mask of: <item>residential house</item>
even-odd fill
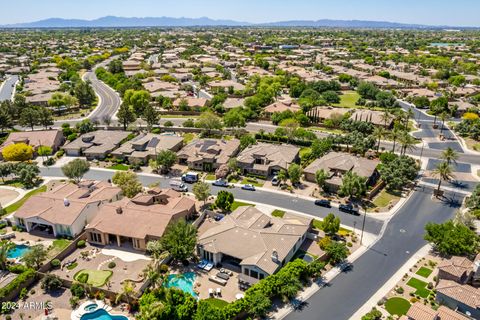
[[[480,290],[469,285],[464,284],[460,284],[450,280],[440,280],[436,287],[436,300],[439,304],[447,306],[451,309],[455,310],[472,317],[475,319],[480,319]]]
[[[123,198],[122,200],[104,205],[100,213],[96,215],[86,227],[87,238],[90,243],[102,245],[111,245],[136,249],[136,250],[145,251],[147,242],[161,238],[169,224],[180,219],[188,219],[196,212],[195,207],[195,201],[190,198],[170,189],[153,188],[146,193],[137,195],[133,199]]]
[[[248,147],[239,154],[237,158],[237,164],[244,174],[251,174],[266,177],[277,174],[281,170],[287,170],[290,164],[298,162],[300,149],[295,146],[286,144],[284,145],[280,145],[264,143],[258,143]]]
[[[312,122],[317,123],[322,122],[327,119],[332,119],[332,118],[337,116],[342,117],[346,115],[350,110],[346,108],[345,108],[323,107],[318,106],[311,109],[307,114],[307,115],[311,120]]]
[[[185,165],[194,170],[213,171],[222,165],[227,163],[229,159],[237,155],[240,145],[240,141],[237,139],[228,140],[206,139],[202,139],[198,140],[195,140],[182,148],[177,154],[178,159],[180,164]]]
[[[47,130],[43,131],[35,131],[15,132],[11,132],[7,138],[0,146],[0,159],[2,159],[2,150],[7,146],[12,144],[23,143],[32,146],[35,152],[36,152],[39,146],[47,146],[51,148],[52,152],[56,152],[59,148],[65,141],[62,131],[58,130]]]
[[[159,152],[163,150],[168,150],[176,152],[181,149],[183,142],[183,137],[172,135],[163,135],[148,133],[142,133],[133,139],[124,143],[124,144],[112,152],[111,155],[119,159],[128,159],[129,162],[134,161],[139,161],[144,164],[148,164],[149,160],[154,159]]]
[[[120,146],[121,142],[128,137],[129,133],[124,131],[114,131],[99,130],[91,132],[82,135],[73,141],[65,145],[63,148],[68,156],[85,156],[89,159],[102,159],[104,158],[115,149]]]
[[[280,113],[286,111],[290,111],[294,113],[301,111],[301,107],[297,104],[295,103],[291,100],[287,101],[277,101],[269,105],[264,108],[263,112],[265,116],[270,117],[273,113],[278,112]]]
[[[391,117],[387,119],[384,118],[385,113],[381,111],[370,110],[366,109],[358,109],[354,110],[350,118],[351,120],[358,121],[368,122],[371,123],[376,126],[381,126],[386,128],[390,128],[393,126],[393,122],[394,122],[393,118]]]
[[[64,183],[47,192],[37,194],[29,198],[20,209],[15,212],[13,216],[14,221],[13,224],[29,232],[45,232],[56,237],[59,236],[65,236],[74,237],[80,234],[84,228],[93,218],[98,212],[101,205],[118,200],[121,196],[121,189],[113,186],[109,183],[105,182],[84,181],[78,184]]]
[[[329,177],[325,182],[324,189],[325,189],[331,192],[337,192],[342,185],[342,179],[345,173],[352,171],[362,177],[367,178],[367,185],[374,185],[380,175],[376,169],[380,161],[355,156],[347,153],[335,152],[331,152],[316,160],[304,169],[305,179],[311,182],[316,182],[315,176],[316,172],[323,169]]]
[[[253,283],[274,273],[291,260],[306,238],[311,224],[312,219],[287,213],[281,218],[271,217],[252,206],[244,206],[227,215],[198,237],[197,251],[200,257],[216,264],[229,265],[241,268],[240,278],[249,283]]]
[[[425,305],[419,302],[415,302],[409,309],[406,315],[400,317],[400,320],[468,320],[472,319],[460,313],[450,309],[444,306],[440,306],[437,310],[432,309],[431,305]]]
[[[205,107],[208,103],[208,99],[204,98],[200,98],[186,97],[188,98],[176,99],[173,103],[173,107],[178,108],[183,104],[181,103],[186,103],[189,108],[192,109],[199,109]]]
[[[438,279],[448,280],[457,282],[462,284],[466,284],[471,278],[474,268],[473,270],[474,263],[470,260],[464,257],[454,256],[439,263],[438,268],[439,271],[438,275]]]

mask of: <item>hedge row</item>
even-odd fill
[[[23,284],[28,281],[34,278],[36,274],[34,270],[29,268],[27,270],[20,274],[12,281],[4,287],[0,289],[0,300],[2,300],[6,297],[13,291],[17,289]]]

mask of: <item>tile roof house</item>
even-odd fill
[[[281,169],[287,170],[289,165],[298,161],[299,159],[299,153],[300,149],[298,147],[291,145],[280,145],[264,143],[258,143],[248,147],[239,154],[237,158],[237,164],[242,170],[244,174],[252,174],[266,177],[277,174]]]
[[[242,270],[241,274],[254,279],[261,279],[276,272],[282,266],[289,262],[306,238],[307,233],[310,228],[311,219],[287,213],[283,218],[272,217],[264,214],[253,206],[243,206],[226,216],[198,237],[197,251],[202,258],[211,261],[216,265],[222,263],[240,266]]]
[[[236,156],[239,150],[240,142],[238,139],[227,140],[205,139],[198,139],[200,140],[195,140],[182,148],[177,154],[178,160],[181,165],[188,165],[189,168],[194,170],[213,171],[222,165],[227,163],[230,158]]]
[[[50,191],[32,196],[25,202],[23,206],[13,214],[14,224],[29,232],[37,230],[46,232],[55,236],[67,236],[74,237],[81,233],[87,223],[89,223],[98,212],[100,205],[117,200],[121,197],[121,189],[113,186],[109,183],[105,182],[84,181],[79,184],[66,183],[62,184]]]
[[[367,185],[373,185],[377,180],[379,175],[377,169],[376,169],[380,161],[355,156],[347,153],[335,152],[331,152],[318,159],[317,159],[304,169],[305,179],[311,182],[316,182],[315,173],[319,170],[323,169],[329,175],[329,179],[326,180],[324,188],[332,192],[336,192],[342,185],[342,178],[345,173],[351,171],[357,173],[359,176],[367,178]]]
[[[440,280],[436,287],[436,301],[440,304],[447,306],[451,309],[455,310],[472,317],[475,319],[480,319],[480,290],[469,285],[459,284],[450,280]]]
[[[371,110],[365,109],[356,109],[352,114],[350,118],[351,120],[358,121],[368,122],[371,123],[376,126],[382,126],[386,128],[391,128],[394,120],[391,118],[385,124],[385,119],[383,118],[384,112],[380,111]]]
[[[264,108],[263,113],[267,116],[271,116],[273,113],[278,112],[280,113],[288,110],[293,112],[294,113],[301,111],[301,107],[297,104],[290,100],[291,101],[277,101],[269,105]]]
[[[133,139],[124,143],[124,144],[112,152],[111,155],[120,159],[129,159],[127,161],[138,160],[147,165],[150,159],[154,159],[159,152],[163,150],[168,150],[176,152],[183,146],[183,138],[179,136],[154,134],[150,133],[142,133]]]
[[[124,131],[114,131],[99,130],[91,132],[82,135],[73,141],[65,145],[63,148],[68,156],[85,156],[89,159],[102,159],[115,149],[120,146],[121,142],[128,137],[129,133]]]
[[[401,317],[400,320],[469,320],[470,318],[465,316],[460,313],[450,309],[444,306],[440,306],[437,310],[432,309],[429,305],[425,305],[419,302],[416,302],[411,306],[406,315]]]
[[[3,158],[1,153],[4,148],[9,145],[19,143],[24,143],[33,147],[35,152],[39,146],[47,146],[51,148],[53,152],[56,152],[60,146],[64,143],[65,140],[62,131],[58,130],[45,130],[43,131],[37,131],[15,132],[11,132],[7,138],[0,146],[0,160]]]
[[[111,244],[121,247],[129,247],[145,252],[148,241],[159,239],[163,234],[167,226],[173,221],[183,218],[187,219],[195,213],[195,201],[171,189],[164,189],[154,188],[143,194],[138,195],[132,199],[125,198],[119,201],[110,203],[103,206],[101,212],[94,217],[90,223],[86,226],[87,238],[89,242],[96,244],[107,245]]]
[[[439,271],[438,276],[439,279],[449,280],[464,284],[468,282],[472,276],[474,263],[465,257],[454,256],[450,258],[439,263],[438,268]]]
[[[320,106],[311,109],[306,115],[310,118],[312,122],[317,123],[327,119],[331,119],[332,117],[337,115],[339,116],[343,116],[349,112],[350,110],[346,108],[323,107]]]

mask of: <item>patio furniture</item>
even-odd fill
[[[214,293],[212,288],[209,288],[208,290],[210,298],[212,295],[213,297],[213,293]]]
[[[203,259],[200,261],[201,262],[197,264],[197,268],[202,269],[206,268],[205,267],[208,263],[208,261]]]
[[[235,296],[236,300],[238,300],[244,298],[244,294],[242,293],[237,293]]]
[[[204,270],[209,271],[213,269],[213,264],[214,263],[208,262],[206,266],[205,265]]]
[[[219,278],[215,276],[210,276],[209,279],[211,281],[218,284],[225,286],[227,283],[227,281],[223,279]]]
[[[216,291],[217,296],[219,296],[220,298],[221,294],[221,288],[217,288]]]
[[[229,280],[230,276],[226,273],[224,272],[220,272],[216,274],[216,278],[217,277],[224,280]]]

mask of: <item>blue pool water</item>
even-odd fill
[[[181,274],[169,275],[166,284],[165,282],[165,287],[170,288],[174,287],[180,289],[185,292],[190,293],[192,296],[197,297],[197,295],[194,291],[193,288],[196,276],[194,272],[186,272],[188,273]]]
[[[92,311],[96,310],[98,307],[98,305],[94,303],[90,304],[86,306],[85,306],[84,310],[87,311],[91,312]]]
[[[7,258],[14,259],[23,257],[28,250],[30,249],[29,246],[25,245],[16,245],[16,247],[8,252],[7,254]]]
[[[99,310],[89,313],[83,315],[80,319],[81,320],[127,320],[129,319],[125,316],[121,315],[110,315],[107,311],[103,309],[99,309]]]

